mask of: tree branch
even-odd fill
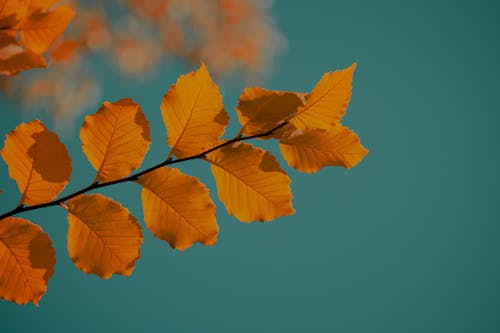
[[[244,137],[239,133],[233,138],[196,155],[178,159],[172,159],[170,153],[166,160],[147,169],[133,174],[123,178],[103,183],[95,182],[77,191],[55,200],[37,205],[29,206],[21,205],[4,214],[0,215],[0,220],[24,212],[53,206],[57,206],[79,195],[96,189],[106,187],[117,184],[137,180],[143,175],[165,166],[205,157],[210,153],[228,145],[238,142],[250,140],[256,138],[270,136],[277,130],[285,126],[289,122],[283,122],[272,129],[263,133]]]

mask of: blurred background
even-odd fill
[[[67,219],[62,209],[50,208],[21,215],[42,226],[52,239],[57,253],[56,271],[38,308],[0,301],[0,332],[139,332],[473,332],[498,332],[500,328],[500,252],[499,157],[498,113],[500,6],[496,1],[357,1],[171,0],[73,1],[77,16],[49,53],[50,69],[27,71],[14,78],[1,78],[0,111],[0,135],[4,136],[22,121],[39,118],[66,143],[73,161],[73,178],[64,193],[69,193],[90,183],[95,173],[81,151],[78,132],[85,115],[95,112],[102,101],[130,97],[141,105],[152,127],[152,144],[142,169],[164,159],[168,152],[159,107],[163,95],[179,76],[204,62],[220,87],[232,122],[225,135],[231,138],[238,130],[234,109],[242,89],[253,84],[276,90],[310,91],[324,72],[345,67],[357,61],[351,103],[343,123],[356,131],[371,153],[354,169],[326,168],[314,175],[303,175],[291,169],[278,157],[291,178],[296,214],[267,223],[243,224],[227,214],[218,199],[208,166],[197,160],[180,165],[182,170],[201,179],[211,190],[220,229],[217,245],[210,247],[196,245],[184,252],[174,251],[144,228],[145,239],[133,275],[105,280],[77,271],[66,252]],[[100,191],[123,204],[142,222],[139,186],[123,184]],[[3,161],[0,165],[0,212],[12,209],[20,197]],[[257,142],[279,156],[276,142]]]

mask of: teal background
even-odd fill
[[[352,99],[344,123],[356,131],[370,153],[360,165],[350,170],[327,168],[314,175],[303,175],[289,168],[297,214],[266,224],[244,224],[227,215],[217,198],[207,165],[198,162],[186,163],[181,169],[197,176],[212,189],[212,196],[218,205],[219,239],[214,247],[195,246],[184,252],[176,252],[146,231],[141,256],[131,277],[115,276],[108,281],[79,272],[66,255],[66,217],[62,209],[52,208],[21,215],[39,224],[50,234],[57,252],[57,268],[39,308],[0,301],[0,332],[345,332],[500,332],[499,197],[499,113],[500,5],[495,1],[335,1],[277,1],[272,10],[278,29],[288,38],[288,50],[277,59],[273,74],[264,84],[266,88],[309,92],[324,72],[357,62]],[[187,67],[166,65],[153,80],[144,83],[108,76],[102,95],[109,100],[130,96],[141,104],[152,126],[153,144],[143,166],[151,165],[166,155],[165,133],[158,107],[163,93]],[[77,134],[63,138],[73,159],[74,175],[65,194],[90,182],[94,173],[80,150]],[[138,187],[128,184],[101,192],[123,203],[142,221]],[[0,212],[13,207],[18,199],[15,185],[7,176],[6,164],[0,163],[0,183],[4,193],[0,198]],[[33,118],[19,115],[16,105],[2,99],[0,132],[3,136],[21,121]],[[232,116],[243,82],[220,82],[226,107]],[[237,131],[234,125],[226,134],[232,136]]]

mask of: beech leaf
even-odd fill
[[[0,0],[0,28],[13,28],[21,19],[25,17],[28,11],[30,0]]]
[[[142,201],[145,221],[148,228],[155,236],[168,242],[172,248],[183,250],[189,247],[195,242],[199,242],[206,246],[215,244],[218,231],[216,220],[215,207],[209,195],[209,190],[194,177],[188,176],[173,168],[160,168],[142,176],[137,182],[143,187],[142,194]]]
[[[204,64],[198,70],[181,76],[163,97],[161,108],[162,116],[167,128],[167,142],[172,149],[171,153],[179,158],[195,155],[200,153],[218,143],[228,122],[229,118],[223,107],[222,100],[218,87],[212,80]]]
[[[37,306],[40,299],[46,291],[48,281],[54,273],[54,266],[56,261],[55,254],[51,241],[47,234],[43,232],[40,227],[24,219],[15,217],[8,217],[0,221],[0,298],[15,302],[22,305],[31,302]]]
[[[59,2],[61,1],[59,0],[30,0],[29,3],[29,8],[30,10],[43,9],[49,9],[54,5]]]
[[[361,144],[359,138],[354,132],[338,124],[326,130],[317,129],[313,130],[308,130],[304,133],[287,137],[280,138],[280,149],[284,158],[290,166],[304,173],[313,173],[326,166],[342,166],[349,169],[359,163],[368,152]]]
[[[74,10],[66,6],[60,6],[51,11],[37,10],[30,13],[23,22],[21,27],[21,40],[25,47],[36,53],[40,54],[46,51],[48,48],[65,29],[72,19],[74,15]]]
[[[139,105],[131,99],[122,99],[114,103],[104,102],[100,109],[95,114],[86,116],[80,131],[80,136],[82,143],[82,149],[93,167],[97,170],[96,180],[106,182],[118,179],[129,175],[131,171],[139,167],[142,162],[151,142],[149,125]]]
[[[240,97],[237,112],[239,121],[242,126],[240,133],[249,136],[264,133],[278,126],[280,122],[285,120],[295,113],[298,107],[303,105],[301,97],[298,93],[268,90],[258,87],[254,87],[245,89]]]
[[[290,123],[296,128],[304,131],[308,129],[326,129],[332,125],[339,122],[345,113],[350,100],[352,85],[352,79],[353,73],[356,67],[355,63],[345,69],[326,73],[317,84],[307,97],[306,102],[304,106],[299,107],[295,115],[289,119]]]
[[[209,154],[206,159],[211,165],[211,169],[217,185],[218,196],[225,206],[229,214],[233,215],[243,222],[260,221],[269,221],[282,216],[290,215],[294,213],[291,200],[290,179],[280,167],[274,156],[264,150],[245,143],[234,146],[226,146]]]
[[[0,74],[5,75],[12,76],[17,74],[22,71],[35,68],[46,68],[47,64],[43,56],[33,52],[34,51],[24,49],[16,43],[4,46],[0,46]]]
[[[30,205],[40,204],[54,199],[63,189],[69,181],[71,173],[71,161],[65,146],[59,140],[56,134],[50,131],[38,120],[34,120],[29,123],[21,123],[10,133],[6,137],[4,147],[1,152],[1,156],[6,163],[8,167],[10,177],[15,180],[22,195],[20,201]]]
[[[135,262],[140,257],[140,249],[143,239],[141,228],[136,219],[123,207],[119,203],[99,194],[81,195],[69,200],[66,207],[68,214],[69,229],[68,234],[68,250],[70,258],[79,269],[89,274],[95,274],[103,278],[110,278],[112,274],[131,275]]]
[[[53,61],[58,62],[70,61],[74,59],[78,55],[78,51],[82,48],[86,46],[86,42],[79,40],[64,40],[52,48],[50,52],[50,57]]]

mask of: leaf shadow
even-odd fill
[[[276,158],[268,152],[266,151],[261,160],[259,164],[259,169],[265,172],[278,172],[285,173],[280,167],[278,162]]]
[[[57,135],[45,129],[41,132],[35,133],[32,136],[34,142],[28,150],[28,155],[33,159],[33,167],[35,170],[45,181],[53,183],[60,183],[66,181],[71,173],[71,163],[66,148],[58,139]]]
[[[220,113],[219,111],[215,117],[214,117],[213,121],[220,125],[225,126],[227,125],[229,121],[229,117],[226,112],[222,109]]]
[[[40,232],[36,237],[31,240],[29,244],[29,259],[32,267],[36,269],[44,269],[45,271],[43,278],[46,284],[54,272],[53,268],[56,261],[55,256],[55,251],[52,246],[46,234]]]
[[[139,107],[135,113],[134,122],[142,128],[142,130],[141,134],[144,140],[149,141],[151,141],[150,136],[150,131],[149,124],[143,113],[139,110],[141,109]]]
[[[258,122],[271,123],[269,126],[273,126],[277,122],[286,118],[296,112],[297,108],[303,105],[303,102],[297,93],[287,92],[266,91],[264,95],[252,99],[241,101],[238,109],[243,115],[251,119],[257,120]]]

